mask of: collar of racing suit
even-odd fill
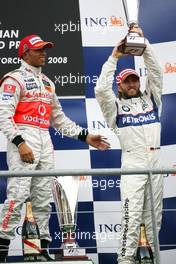
[[[35,67],[31,65],[30,65],[27,63],[22,59],[21,60],[21,66],[26,70],[32,73],[36,76],[40,74],[42,70],[42,68],[40,67]]]

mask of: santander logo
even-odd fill
[[[167,63],[165,65],[165,71],[163,72],[168,73],[176,73],[176,64],[174,63],[175,64]]]

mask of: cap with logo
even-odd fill
[[[51,48],[55,45],[51,42],[46,42],[42,40],[39,36],[35,35],[30,35],[28,36],[27,36],[20,41],[20,44],[18,50],[18,57],[21,58],[24,53],[30,49],[36,49],[34,50],[40,49],[44,47],[49,48]]]
[[[134,69],[128,68],[124,70],[123,70],[116,76],[117,84],[120,85],[122,81],[123,81],[130,75],[134,75],[138,77],[139,78],[140,78],[138,74]]]

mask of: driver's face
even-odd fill
[[[121,93],[123,98],[128,98],[137,97],[140,91],[140,82],[138,77],[134,75],[130,75],[123,81],[122,81],[119,87],[119,92]]]

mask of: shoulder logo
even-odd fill
[[[9,84],[5,84],[4,87],[4,92],[13,94],[13,92],[14,94],[16,90],[16,86],[14,85]]]

